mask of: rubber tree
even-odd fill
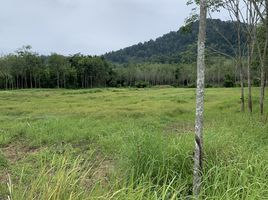
[[[266,68],[268,64],[268,58],[267,54],[268,44],[268,0],[250,0],[252,3],[259,17],[265,28],[265,41],[262,49],[259,47],[261,46],[258,41],[258,39],[256,40],[257,42],[258,53],[260,58],[261,72],[261,80],[260,99],[260,113],[263,117],[264,111],[264,106],[265,88],[266,76],[265,74]]]
[[[256,30],[258,23],[258,16],[256,11],[254,7],[252,2],[248,0],[242,0],[244,1],[244,5],[246,5],[246,10],[245,17],[244,19],[242,14],[243,22],[244,23],[247,25],[245,30],[247,34],[247,54],[248,52],[247,59],[247,68],[248,86],[248,109],[251,114],[253,111],[252,92],[252,79],[251,70],[253,61],[253,57],[256,44]]]
[[[202,178],[202,165],[203,143],[203,128],[204,108],[204,104],[205,82],[205,49],[206,27],[207,5],[207,0],[200,0],[200,15],[199,26],[198,45],[197,68],[197,77],[196,100],[196,111],[195,134],[195,141],[194,164],[193,187],[193,194],[197,199],[200,193]]]
[[[232,22],[234,22],[236,25],[236,32],[237,32],[236,36],[237,40],[236,46],[234,49],[233,47],[235,54],[236,67],[239,71],[240,81],[241,91],[240,95],[241,107],[241,111],[244,112],[245,108],[245,101],[244,82],[244,72],[242,60],[242,47],[241,34],[244,28],[241,23],[241,18],[243,18],[243,14],[241,11],[241,1],[239,0],[221,0],[222,4],[221,7],[227,11]],[[233,46],[234,45],[229,42],[230,45]]]
[[[232,22],[235,22],[237,25],[237,42],[235,50],[236,58],[236,65],[240,72],[241,97],[241,111],[245,111],[244,79],[244,72],[242,61],[243,56],[246,56],[241,52],[247,52],[247,69],[248,89],[248,109],[251,114],[252,112],[252,91],[251,84],[252,86],[251,76],[251,72],[252,58],[257,45],[258,49],[258,55],[260,56],[260,60],[261,66],[264,66],[264,61],[263,52],[267,52],[266,48],[263,50],[260,44],[257,43],[256,32],[256,27],[258,26],[259,20],[258,14],[263,17],[264,4],[264,0],[242,0],[244,1],[236,0],[219,0],[221,3],[221,7],[228,12]],[[241,48],[242,44],[241,39],[241,34],[244,33],[247,35],[247,50]],[[264,90],[263,88],[262,91],[261,98],[260,102],[263,102]],[[263,110],[263,106],[261,106],[261,110]],[[262,77],[264,77],[263,74],[262,72]]]
[[[255,2],[255,7],[251,0],[243,0],[242,2],[239,0],[225,0],[223,5],[226,10],[230,13],[230,18],[233,15],[237,23],[237,38],[238,42],[237,47],[237,61],[240,71],[241,94],[241,110],[244,111],[244,80],[243,82],[244,77],[242,61],[242,57],[241,40],[240,33],[244,32],[247,36],[247,69],[248,89],[248,109],[251,114],[253,109],[252,102],[252,90],[251,71],[252,59],[256,43],[256,28],[258,24],[259,18],[257,14],[256,8],[260,9],[260,4]]]

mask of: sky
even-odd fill
[[[13,52],[24,45],[31,45],[33,50],[41,54],[49,54],[54,52],[66,55],[78,53],[93,55],[100,55],[110,51],[117,50],[141,42],[156,38],[171,31],[177,31],[184,23],[186,18],[190,15],[192,7],[186,5],[187,0],[1,0],[0,15],[0,54],[5,54]]]

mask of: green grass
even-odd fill
[[[21,200],[37,199],[42,200],[124,199],[187,199],[191,198],[194,137],[195,89],[158,88],[144,89],[107,89],[77,90],[30,90],[0,91],[0,198],[6,199]],[[207,89],[205,103],[204,158],[205,162],[202,188],[200,199],[268,199],[268,125],[260,120],[258,113],[258,88],[254,88],[254,112],[252,116],[247,113],[240,113],[239,88],[227,89]],[[264,103],[268,108],[268,100]]]

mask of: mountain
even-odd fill
[[[107,53],[103,56],[109,61],[115,63],[139,63],[146,62],[169,63],[192,62],[192,59],[196,59],[196,49],[198,33],[198,28],[199,22],[197,21],[190,25],[182,27],[177,31],[174,31],[164,35],[156,39],[134,45],[120,50]],[[237,39],[236,23],[228,21],[222,21],[218,19],[208,19],[207,24],[207,41],[206,45],[208,50],[211,52],[230,55],[234,57],[236,49]],[[245,33],[241,33],[242,42],[243,46],[246,42],[246,37]]]

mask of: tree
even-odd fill
[[[252,59],[254,52],[256,40],[256,28],[258,21],[257,13],[251,1],[245,0],[243,0],[245,5],[246,5],[246,13],[247,35],[248,39],[247,44],[248,57],[247,62],[247,66],[248,86],[248,108],[250,113],[254,112],[253,111],[252,94]]]
[[[223,7],[230,13],[230,17],[234,16],[237,22],[237,27],[240,31],[238,32],[244,32],[247,36],[247,42],[245,46],[247,50],[243,52],[247,52],[247,67],[248,89],[248,108],[250,113],[252,113],[252,88],[251,90],[252,82],[251,80],[252,78],[251,70],[252,66],[252,59],[255,47],[256,41],[256,28],[259,20],[257,13],[256,8],[260,8],[258,3],[255,1],[255,7],[251,0],[244,0],[241,5],[239,0],[224,0]],[[244,79],[242,67],[243,66],[242,61],[242,55],[241,46],[242,46],[240,33],[238,36],[238,45],[237,61],[240,71],[241,94],[241,110],[244,111],[244,86],[243,79]],[[258,49],[260,49],[259,46],[258,44]],[[244,26],[241,25],[244,24]]]
[[[258,1],[254,0],[250,0],[252,3],[259,17],[265,28],[265,36],[263,48],[259,47],[261,46],[257,38],[257,43],[258,53],[260,58],[261,72],[261,81],[260,100],[260,112],[262,116],[264,113],[264,106],[265,86],[266,78],[265,71],[266,71],[265,67],[268,63],[268,54],[267,56],[268,48],[268,0],[260,0]]]
[[[197,198],[199,195],[201,187],[202,171],[202,165],[203,143],[203,125],[204,103],[204,97],[205,75],[205,49],[206,27],[206,23],[207,7],[206,0],[200,0],[200,13],[199,28],[198,45],[197,68],[197,78],[196,101],[196,111],[195,134],[195,145],[194,162],[194,166],[193,189],[193,195]]]
[[[64,71],[65,69],[68,64],[66,58],[64,56],[54,53],[49,57],[49,62],[50,68],[53,73],[56,73],[57,88],[60,88],[61,86],[61,74],[63,78],[63,85],[65,85],[65,75]]]
[[[237,40],[236,44],[237,46],[235,49],[236,53],[236,66],[239,70],[240,82],[241,90],[241,94],[240,98],[241,102],[241,111],[244,112],[245,108],[244,80],[244,72],[242,60],[242,43],[241,34],[244,27],[242,26],[241,19],[244,16],[241,16],[241,11],[240,6],[241,8],[240,0],[219,0],[217,1],[221,2],[221,6],[228,11],[229,15],[232,20],[232,21],[236,23],[237,35]]]

